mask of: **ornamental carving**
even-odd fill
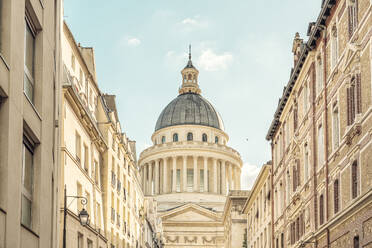
[[[170,236],[166,236],[166,243],[179,243],[179,236],[177,236],[173,239],[172,240]]]
[[[204,244],[216,244],[216,237],[212,237],[209,241],[204,235],[202,238],[203,245]]]
[[[184,238],[184,243],[188,243],[193,244],[193,243],[197,244],[197,236],[195,236],[191,239],[189,239],[186,235]]]
[[[346,144],[350,146],[352,143],[352,141],[354,137],[359,135],[361,134],[361,130],[362,128],[360,124],[358,123],[354,125],[348,132],[346,136]]]

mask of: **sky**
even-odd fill
[[[130,139],[137,141],[137,157],[143,150],[151,145],[151,137],[158,117],[165,106],[178,95],[178,89],[181,84],[181,71],[187,63],[188,45],[192,44],[192,58],[194,66],[199,70],[199,85],[202,91],[202,95],[212,103],[222,117],[226,131],[230,138],[228,145],[240,152],[244,164],[242,174],[242,189],[250,189],[262,165],[271,159],[270,144],[265,138],[284,87],[288,81],[293,63],[292,44],[295,33],[299,32],[302,38],[307,39],[306,33],[309,22],[315,21],[320,11],[321,0],[148,0],[64,0],[64,17],[76,39],[81,45],[94,48],[97,77],[101,92],[116,95],[117,107],[122,129]]]

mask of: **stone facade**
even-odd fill
[[[182,76],[182,85],[179,91],[180,95],[165,108],[158,119],[152,139],[153,145],[142,152],[140,156],[139,163],[141,170],[143,190],[146,196],[155,198],[158,204],[157,209],[162,221],[165,247],[234,247],[232,239],[225,243],[225,236],[230,237],[232,231],[236,229],[235,219],[238,212],[235,207],[237,199],[233,195],[226,198],[230,190],[240,190],[240,178],[242,163],[239,153],[233,149],[227,146],[228,136],[224,131],[222,121],[218,113],[209,102],[200,95],[201,91],[198,84],[198,70],[193,66],[190,53],[189,62],[181,72]],[[229,226],[229,236],[225,232],[225,225]],[[245,222],[245,218],[240,215],[241,221]],[[223,211],[227,207],[225,216]],[[240,235],[241,241],[244,235]]]
[[[272,234],[272,224],[271,213],[272,209],[271,190],[271,163],[263,165],[263,166],[251,190],[250,196],[248,198],[242,210],[243,213],[246,214],[247,221],[247,225],[244,227],[247,231],[247,248],[272,248],[271,232]]]
[[[143,245],[144,197],[141,188],[136,158],[135,142],[128,139],[121,129],[114,95],[102,94],[97,84],[93,49],[77,44],[68,26],[64,23],[62,41],[63,74],[62,111],[63,115],[61,137],[61,190],[66,186],[67,196],[81,196],[88,200],[86,205],[81,204],[80,199],[67,198],[68,214],[66,225],[67,232],[66,239],[67,247],[97,247],[115,247],[119,248],[130,247],[138,247]],[[78,215],[82,208],[86,209],[90,217],[90,224],[85,227],[81,226],[78,220]],[[60,236],[62,241],[62,234],[63,216],[61,216]],[[61,209],[63,209],[63,200],[61,200]]]
[[[370,0],[324,0],[317,22],[309,24],[308,34],[310,39],[305,43],[297,34],[293,43],[294,65],[290,80],[284,91],[267,137],[272,143],[273,169],[273,183],[272,188],[274,204],[273,220],[274,230],[272,239],[276,247],[367,247],[371,245],[370,222],[372,215],[371,204],[372,200],[371,133],[372,113],[371,100],[372,8]]]
[[[57,247],[58,243],[58,190],[58,136],[60,77],[59,69],[60,63],[60,36],[54,32],[60,29],[61,11],[61,1],[24,1],[2,0],[0,4],[0,152],[0,247],[25,248],[42,248]]]

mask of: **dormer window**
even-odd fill
[[[187,141],[192,141],[193,139],[193,135],[190,131],[187,135]]]
[[[164,144],[166,140],[165,136],[162,136],[161,141],[162,144]]]
[[[173,135],[173,142],[178,142],[178,135],[179,134],[175,133]]]
[[[219,140],[218,136],[215,136],[215,143],[218,144]]]

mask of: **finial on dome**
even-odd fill
[[[193,93],[200,94],[201,92],[198,85],[198,75],[199,73],[197,69],[193,66],[191,58],[192,58],[191,53],[191,44],[189,44],[189,59],[187,64],[185,68],[181,71],[182,77],[182,85],[179,90],[180,95],[181,94],[186,93]]]
[[[191,44],[189,44],[189,60],[191,60]]]

